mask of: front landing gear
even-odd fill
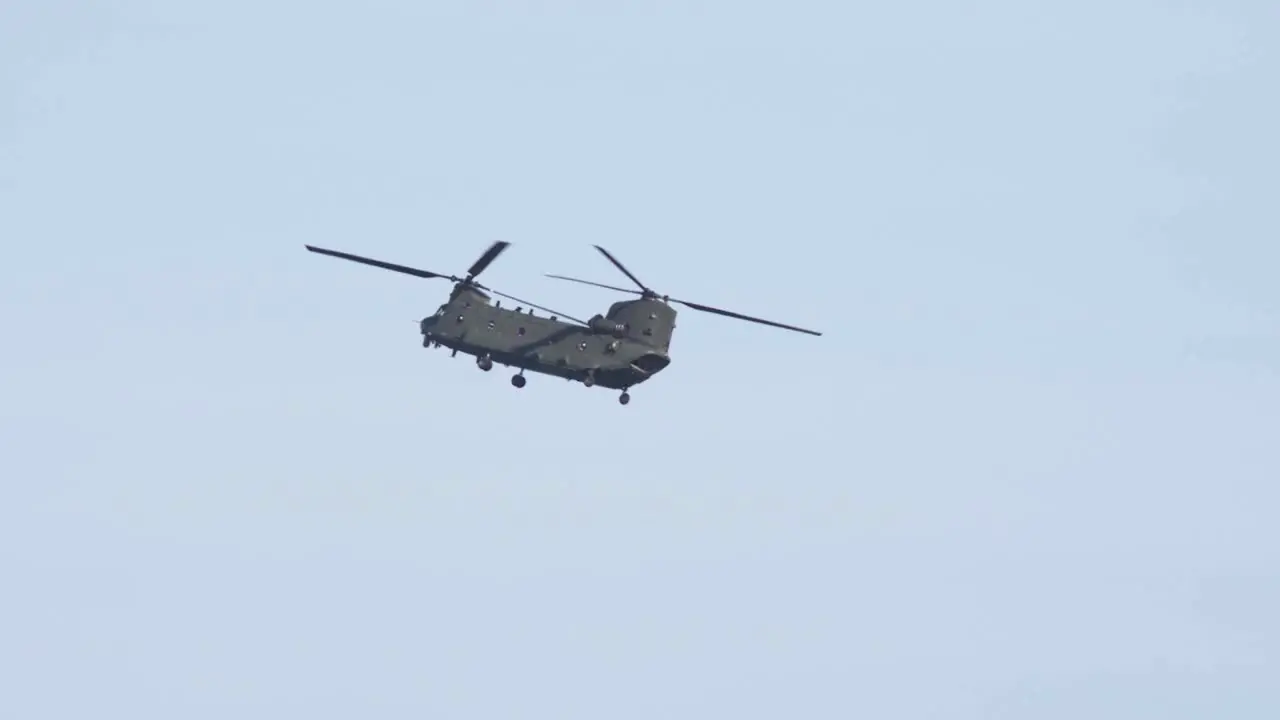
[[[511,379],[511,384],[516,388],[523,388],[526,384],[526,378],[520,374],[516,374]]]
[[[628,392],[624,391],[620,396],[618,400],[621,405],[627,405],[630,401],[630,396]]]

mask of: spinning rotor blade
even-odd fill
[[[822,336],[822,333],[802,328],[766,320],[708,306],[681,300],[669,298],[670,302],[678,303],[697,310],[712,313],[743,320],[818,336]]]
[[[602,284],[570,277],[552,274],[546,274],[547,277],[571,281],[594,286],[632,294],[642,295],[643,293],[639,291]]]
[[[548,277],[570,281],[617,291],[641,295],[647,298],[660,299],[665,302],[674,302],[701,311],[816,336],[822,336],[820,332],[750,316],[709,306],[659,295],[648,288],[604,248],[594,244],[595,249],[603,255],[643,291],[632,290],[555,274],[547,274]]]
[[[542,311],[554,316],[575,322],[584,326],[589,326],[586,322],[568,315],[530,302],[526,300],[488,288],[489,292]]]
[[[645,292],[652,294],[653,292],[647,287],[619,261],[615,257],[602,247],[598,245],[594,245],[595,248],[623,273]]]
[[[305,245],[306,249],[312,252],[428,279],[443,278],[458,282],[464,282],[474,286],[483,288],[490,292],[558,317],[586,326],[589,324],[579,319],[495,290],[473,282],[472,278],[481,272],[509,246],[509,242],[497,241],[470,268],[468,278],[463,280],[453,276],[448,276],[433,272],[359,256],[343,252]]]
[[[433,272],[359,256],[343,252],[315,247],[307,244],[306,249],[312,252],[339,258],[380,268],[428,279],[439,278],[445,278],[457,282],[458,278]]]
[[[500,254],[506,250],[510,243],[505,241],[496,241],[475,261],[468,271],[467,281],[477,276],[493,262]]]

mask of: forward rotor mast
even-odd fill
[[[678,299],[659,294],[648,287],[607,250],[597,244],[592,246],[637,286],[639,290],[624,288],[576,278],[547,273],[547,277],[569,281],[641,296],[646,299],[660,300],[667,303],[676,303],[696,310],[807,334],[821,336],[820,332],[751,316],[706,305]]]

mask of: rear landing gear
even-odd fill
[[[493,367],[493,362],[491,358],[487,356],[484,356],[477,359],[477,365],[482,371],[489,372]]]
[[[630,397],[629,393],[624,391],[619,398],[619,403],[622,405],[627,405],[630,401]]]
[[[512,376],[511,381],[512,385],[516,388],[523,388],[526,384],[526,378],[520,374]]]

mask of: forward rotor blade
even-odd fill
[[[639,287],[644,291],[652,293],[652,291],[646,286],[619,261],[615,257],[602,247],[598,245],[593,246],[610,261],[614,265]]]
[[[682,304],[694,309],[762,324],[817,336],[821,336],[822,333],[802,328],[766,320],[708,306],[672,298],[670,301]]]
[[[510,243],[505,241],[495,241],[473,264],[468,271],[468,279],[476,277],[494,261],[502,252],[506,250]]]
[[[627,293],[642,295],[642,292],[631,289],[623,288],[579,279],[570,277],[551,274],[546,274],[547,277],[571,281],[579,283],[617,291]]]
[[[490,288],[489,291],[495,294],[522,304],[542,311],[554,316],[575,322],[584,326],[589,325],[586,322],[568,315],[530,302],[526,300],[494,290]]]
[[[437,278],[444,278],[457,281],[456,277],[439,274],[429,271],[377,260],[342,252],[305,245],[306,249],[313,252],[393,271],[428,279]]]

